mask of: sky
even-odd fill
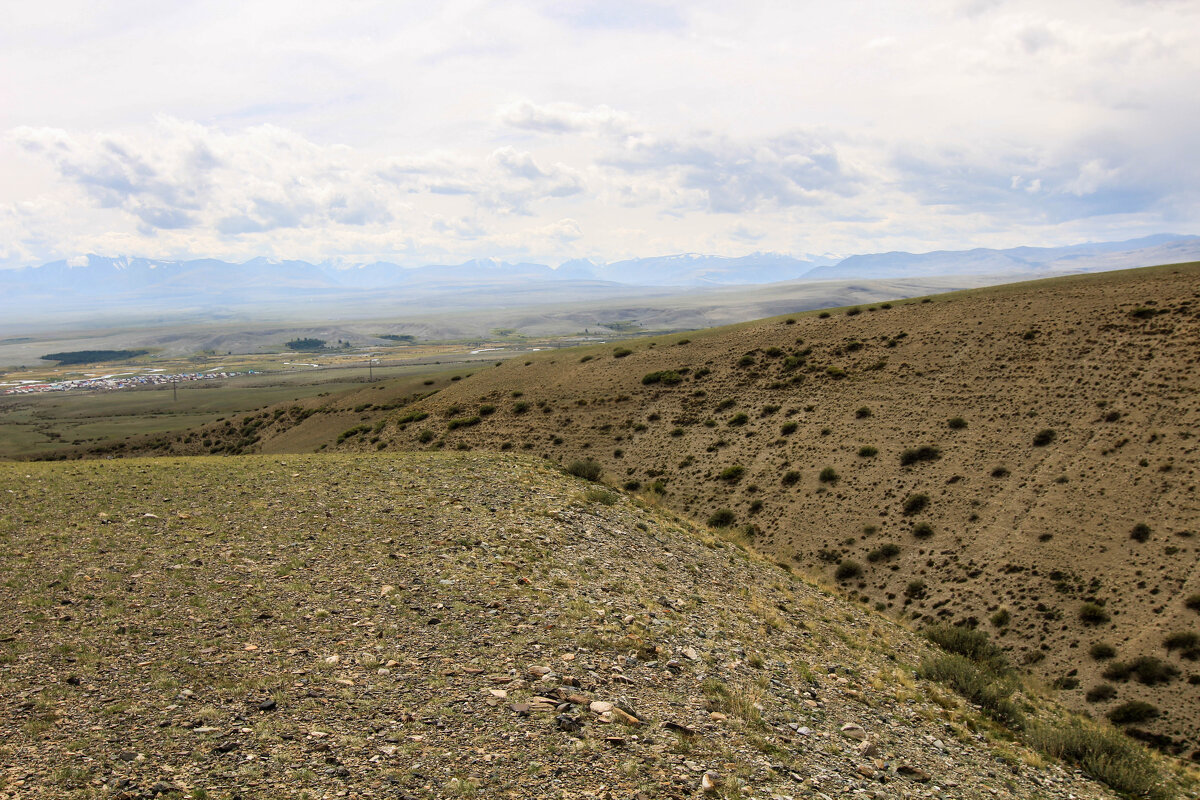
[[[45,0],[7,5],[0,31],[0,267],[18,267],[86,254],[242,260],[260,256],[346,264],[383,260],[410,266],[487,257],[552,264],[579,257],[603,261],[685,252],[739,255],[757,251],[810,255],[1064,244],[1200,231],[1200,3],[1195,0],[930,0],[923,2],[541,0],[412,2],[273,0]]]

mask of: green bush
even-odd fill
[[[998,610],[989,618],[992,625],[998,628],[1003,628],[1009,625],[1011,621],[1011,613],[1006,609],[1003,608]]]
[[[732,465],[722,470],[718,476],[721,480],[732,483],[740,480],[745,475],[745,467],[738,465]]]
[[[747,414],[739,412],[727,421],[727,425],[737,427],[744,425],[750,420]]]
[[[801,472],[794,470],[786,472],[782,477],[781,480],[782,485],[787,486],[793,486],[801,479]]]
[[[1098,661],[1107,660],[1115,657],[1117,651],[1113,645],[1103,642],[1097,642],[1091,646],[1089,653],[1092,658]]]
[[[587,459],[572,461],[566,468],[566,472],[573,476],[582,478],[589,481],[597,481],[601,477],[603,470],[602,466],[594,460]]]
[[[789,435],[795,432],[798,427],[798,423],[789,421],[783,424],[780,430],[782,435]]]
[[[906,585],[904,593],[907,598],[912,599],[917,599],[923,597],[926,592],[926,585],[924,581],[920,579],[916,579],[911,581]]]
[[[1149,526],[1143,523],[1138,523],[1131,529],[1130,538],[1139,542],[1145,542],[1150,538],[1151,532]]]
[[[866,445],[859,448],[858,455],[861,457],[868,458],[876,456],[878,453],[877,447]]]
[[[1006,477],[1011,473],[1006,467],[1002,466],[996,466],[991,472],[991,476],[994,478],[1001,478]]]
[[[519,401],[514,403],[512,407],[513,413],[518,414],[524,414],[529,410],[530,404],[525,401]]]
[[[623,347],[614,348],[613,355],[614,358],[623,358],[633,353],[633,350]]]
[[[866,406],[862,406],[856,410],[855,414],[856,418],[860,419],[865,418],[872,416],[872,412],[870,408]]]
[[[713,513],[707,520],[707,526],[714,528],[727,528],[733,525],[736,520],[736,516],[732,510],[724,508]]]
[[[1190,631],[1179,631],[1168,635],[1164,640],[1164,646],[1168,652],[1181,649],[1181,655],[1189,660],[1196,660],[1200,655],[1200,634]]]
[[[1160,775],[1146,752],[1119,731],[1076,720],[1068,724],[1037,724],[1028,734],[1029,741],[1036,749],[1050,756],[1080,766],[1085,773],[1124,794],[1149,800],[1167,800],[1171,794],[1163,787]]]
[[[1110,684],[1104,683],[1100,683],[1088,690],[1085,694],[1086,701],[1090,703],[1101,702],[1114,698],[1117,694],[1117,689]]]
[[[428,418],[429,414],[426,411],[412,411],[407,414],[397,418],[396,421],[399,424],[406,424],[421,421]]]
[[[646,374],[641,381],[645,385],[660,384],[673,385],[680,383],[684,378],[676,371],[658,371]]]
[[[903,504],[903,515],[912,515],[918,513],[923,510],[929,505],[930,499],[928,494],[918,493],[908,495]]]
[[[483,419],[477,415],[472,417],[462,418],[458,418],[450,420],[447,425],[447,429],[451,431],[464,427],[471,427],[480,424]]]
[[[819,480],[824,483],[833,483],[839,480],[840,475],[831,467],[824,467],[819,474]]]
[[[965,419],[961,417],[953,417],[948,420],[948,427],[953,430],[959,430],[967,428],[967,423]]]
[[[916,448],[910,448],[905,450],[901,453],[900,460],[901,466],[908,466],[923,461],[932,461],[941,457],[941,451],[935,446],[926,445]]]
[[[934,532],[930,524],[923,522],[915,524],[912,530],[913,536],[919,539],[923,539],[931,537]]]
[[[1200,612],[1200,593],[1189,595],[1185,600],[1185,607],[1194,611]]]
[[[431,441],[435,438],[435,434],[430,429],[423,429],[418,436],[418,441],[423,444]]]

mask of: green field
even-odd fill
[[[169,385],[124,390],[88,392],[80,391],[27,395],[0,396],[0,459],[36,456],[70,445],[85,445],[124,439],[138,435],[179,431],[281,402],[293,402],[366,386],[369,375],[374,382],[402,394],[444,385],[452,375],[466,374],[469,366],[459,362],[376,367],[370,371],[364,366],[244,375],[224,380],[179,384],[176,396]],[[424,380],[434,380],[432,387],[425,387]]]

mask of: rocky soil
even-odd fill
[[[512,797],[516,798],[811,797],[1101,798],[1114,796],[1074,766],[1043,757],[943,686],[916,677],[915,668],[933,647],[883,615],[836,597],[669,512],[574,478],[532,459],[467,453],[133,460],[0,465],[0,798]],[[1030,720],[1063,720],[1052,702],[1017,695]]]

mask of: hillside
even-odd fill
[[[978,623],[1074,707],[1102,717],[1129,700],[1151,703],[1150,717],[1129,725],[1131,732],[1170,752],[1193,757],[1200,746],[1200,679],[1196,663],[1200,578],[1195,535],[1200,524],[1195,431],[1200,430],[1200,267],[1194,264],[1005,286],[914,301],[783,317],[723,329],[533,356],[484,370],[407,409],[379,413],[358,395],[294,427],[276,425],[260,446],[279,451],[320,440],[337,449],[513,449],[562,462],[594,458],[612,484],[653,494],[665,505],[696,520],[751,527],[757,547],[800,570],[838,576],[845,591],[920,624],[937,620]]]
[[[837,598],[669,513],[565,475],[533,458],[467,453],[167,459],[0,465],[6,511],[0,521],[0,798],[459,797],[824,797],[1114,798],[1084,774],[1100,774],[1129,790],[1160,798],[1174,794],[1144,756],[1117,744],[1114,759],[1083,755],[1064,742],[1112,743],[1087,726],[1073,725],[1037,695],[987,696],[986,711],[1025,721],[1018,737],[922,674],[969,662],[940,652],[883,616]],[[1028,748],[1027,742],[1068,757],[1066,765]]]

